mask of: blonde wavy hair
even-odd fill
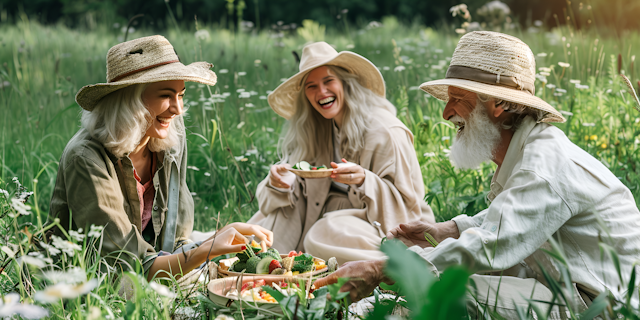
[[[332,153],[332,120],[326,119],[314,109],[305,95],[304,90],[300,90],[296,105],[296,110],[285,126],[285,132],[278,142],[278,153],[281,159],[279,163],[294,163],[305,160],[313,160],[320,154],[326,152]],[[344,93],[344,118],[342,122],[341,133],[340,150],[342,157],[355,161],[364,147],[364,137],[369,124],[369,115],[373,108],[382,108],[396,115],[396,108],[386,99],[377,95],[367,88],[361,85],[357,75],[350,73],[344,69],[336,66],[327,66],[334,75],[342,82]],[[306,82],[306,76],[301,82]]]
[[[142,99],[142,95],[149,84],[136,84],[117,90],[102,98],[92,111],[83,111],[81,119],[82,126],[89,132],[92,137],[102,143],[106,149],[118,158],[122,158],[130,153],[139,145],[147,130],[152,124],[153,120]],[[178,121],[171,121],[168,135],[165,139],[151,138],[148,143],[149,150],[153,152],[167,151],[178,144],[184,132],[178,126]]]

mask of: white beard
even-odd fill
[[[500,125],[492,122],[489,117],[484,106],[479,102],[470,115],[466,122],[461,116],[455,116],[450,119],[451,122],[464,124],[463,130],[458,133],[450,149],[451,151],[449,155],[450,160],[454,167],[461,169],[473,169],[478,168],[480,164],[486,161],[492,160],[494,151],[501,139],[500,131]]]

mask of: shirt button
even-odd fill
[[[158,210],[158,206],[156,204],[153,208],[153,210],[157,210],[156,211]]]
[[[316,206],[319,206],[319,202],[316,202]]]

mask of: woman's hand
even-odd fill
[[[331,177],[334,181],[345,184],[352,185],[361,186],[365,179],[365,170],[360,165],[353,163],[349,165],[339,165],[335,162],[331,162],[331,165],[334,169]],[[345,163],[349,163],[343,157],[342,162]]]
[[[240,252],[246,249],[247,239],[245,236],[233,227],[225,227],[216,233],[211,244],[211,240],[203,243],[198,249],[201,250],[205,250],[208,255],[209,259],[221,255],[236,252]]]
[[[295,177],[293,180],[288,176],[294,174],[287,170],[292,167],[288,164],[280,164],[278,165],[272,165],[270,171],[270,182],[271,186],[278,188],[282,188],[287,189],[291,187],[292,180],[295,181]]]
[[[273,243],[273,232],[269,230],[258,225],[251,224],[238,222],[236,222],[226,226],[220,230],[221,232],[228,228],[232,228],[236,230],[240,233],[245,236],[249,236],[254,235],[260,240],[259,242],[264,241],[268,247],[271,247]]]

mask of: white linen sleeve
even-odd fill
[[[479,227],[485,219],[488,209],[486,209],[471,217],[467,216],[466,214],[462,214],[457,216],[451,219],[456,223],[460,234],[461,233],[470,228],[475,227]]]
[[[484,214],[484,219],[480,226],[468,228],[461,233],[458,239],[449,238],[441,242],[436,248],[420,255],[430,262],[441,272],[448,267],[454,265],[464,265],[469,267],[471,272],[503,270],[511,267],[532,254],[572,216],[572,212],[564,200],[552,187],[548,182],[532,171],[522,170],[513,175],[506,184],[505,190],[496,197]],[[470,222],[466,218],[460,221]]]

